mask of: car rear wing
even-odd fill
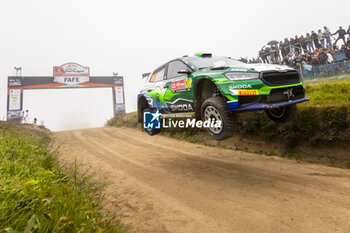
[[[142,79],[149,77],[151,73],[149,72],[147,73],[143,73],[142,75]]]

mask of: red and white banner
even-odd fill
[[[66,63],[60,66],[54,66],[53,69],[54,82],[58,83],[62,83],[68,85],[76,85],[82,83],[89,82],[90,73],[90,69],[89,67],[85,67],[79,64],[75,63]]]

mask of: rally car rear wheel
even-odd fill
[[[267,116],[273,121],[277,123],[283,123],[288,122],[293,120],[295,116],[297,111],[297,107],[296,104],[291,104],[293,105],[289,105],[277,108],[273,108],[266,111]]]
[[[221,97],[212,97],[205,100],[202,105],[201,110],[201,116],[204,121],[209,120],[216,122],[221,121],[221,126],[215,126],[215,124],[211,125],[208,129],[209,132],[215,140],[223,140],[232,137],[234,130],[234,124],[235,122],[234,115],[228,112],[227,105],[226,101]]]
[[[159,134],[161,131],[161,129],[143,129],[151,136],[153,136]],[[142,125],[144,121],[144,118],[143,120],[144,115],[143,113],[146,112],[150,112],[155,111],[154,109],[150,108],[145,108],[144,110],[143,108],[142,114]]]

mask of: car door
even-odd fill
[[[151,107],[159,109],[163,109],[167,111],[167,106],[164,100],[164,96],[166,89],[165,87],[164,89],[164,80],[166,77],[166,65],[164,65],[155,70],[151,75],[148,82],[143,91]]]
[[[179,60],[175,60],[168,63],[167,70],[167,74],[164,80],[164,87],[166,90],[164,96],[164,100],[166,104],[168,110],[173,113],[186,112],[193,112],[194,110],[193,96],[192,79],[191,75],[192,69],[186,65],[186,64]],[[188,72],[188,74],[184,73],[179,73],[179,71],[185,72],[184,71]]]

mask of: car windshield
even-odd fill
[[[208,68],[213,67],[232,67],[237,66],[245,64],[243,63],[238,61],[230,58],[222,57],[190,57],[186,59],[198,69]]]

